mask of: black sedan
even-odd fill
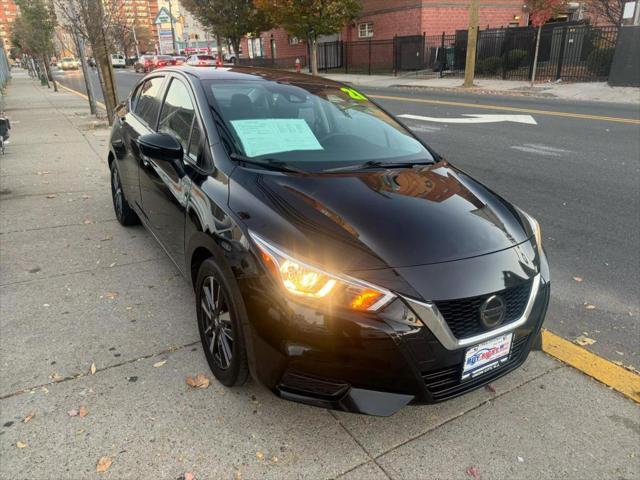
[[[194,287],[199,330],[206,358],[216,378],[227,387],[244,383],[249,374],[281,397],[318,406],[377,415],[390,415],[409,403],[431,403],[445,400],[482,386],[522,365],[539,335],[549,300],[550,278],[537,221],[440,157],[394,118],[355,89],[329,80],[280,71],[247,68],[203,69],[185,66],[162,69],[144,77],[119,109],[111,134],[108,160],[115,213],[122,226],[143,223]]]

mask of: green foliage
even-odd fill
[[[599,48],[591,52],[587,58],[587,66],[590,72],[603,77],[609,73],[615,50],[614,48]]]
[[[55,15],[50,4],[42,0],[16,0],[15,2],[20,10],[20,14],[14,22],[12,33],[12,42],[20,49],[22,53],[27,53],[39,57],[52,53],[53,49],[53,37],[55,25]]]
[[[484,75],[489,76],[498,74],[501,70],[503,62],[501,58],[496,56],[492,56],[484,59],[479,60],[476,64],[476,73],[479,75]]]
[[[270,29],[272,25],[264,12],[256,8],[253,0],[182,0],[182,4],[189,12],[193,14],[204,27],[216,35],[229,40],[233,46],[237,55],[241,38],[247,34],[258,34],[262,31]]]
[[[282,27],[290,34],[299,38],[310,38],[314,41],[320,35],[330,35],[338,32],[350,21],[357,17],[362,8],[361,0],[256,0],[256,4],[260,10],[264,11],[274,23]]]
[[[529,61],[529,54],[526,50],[520,49],[514,49],[509,51],[505,54],[504,61],[504,67],[506,71],[512,70],[516,70],[521,67],[527,65]]]

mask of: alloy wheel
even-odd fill
[[[203,282],[200,308],[206,347],[220,369],[225,370],[229,368],[231,364],[233,355],[233,341],[234,343],[233,330],[229,308],[229,303],[223,287],[213,276],[207,276]]]
[[[122,219],[123,211],[123,194],[117,170],[114,167],[112,175],[112,189],[114,205],[118,219]]]

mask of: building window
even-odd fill
[[[361,38],[369,38],[373,37],[373,22],[365,22],[367,23],[362,23],[358,24],[358,37]]]
[[[289,36],[288,41],[289,41],[289,45],[298,45],[300,42],[299,38],[295,36]]]

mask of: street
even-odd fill
[[[570,340],[583,336],[596,342],[586,347],[611,360],[640,369],[640,353],[638,349],[640,307],[638,293],[640,278],[640,214],[640,110],[637,105],[571,101],[541,98],[468,94],[455,92],[401,88],[377,88],[362,90],[395,115],[410,115],[429,119],[402,119],[413,131],[447,159],[537,218],[540,222],[552,272],[552,299],[545,327]],[[118,94],[123,99],[142,76],[131,71],[117,69]],[[84,93],[84,82],[80,71],[57,71],[56,78],[66,87]],[[96,73],[91,73],[96,92],[100,92]]]

